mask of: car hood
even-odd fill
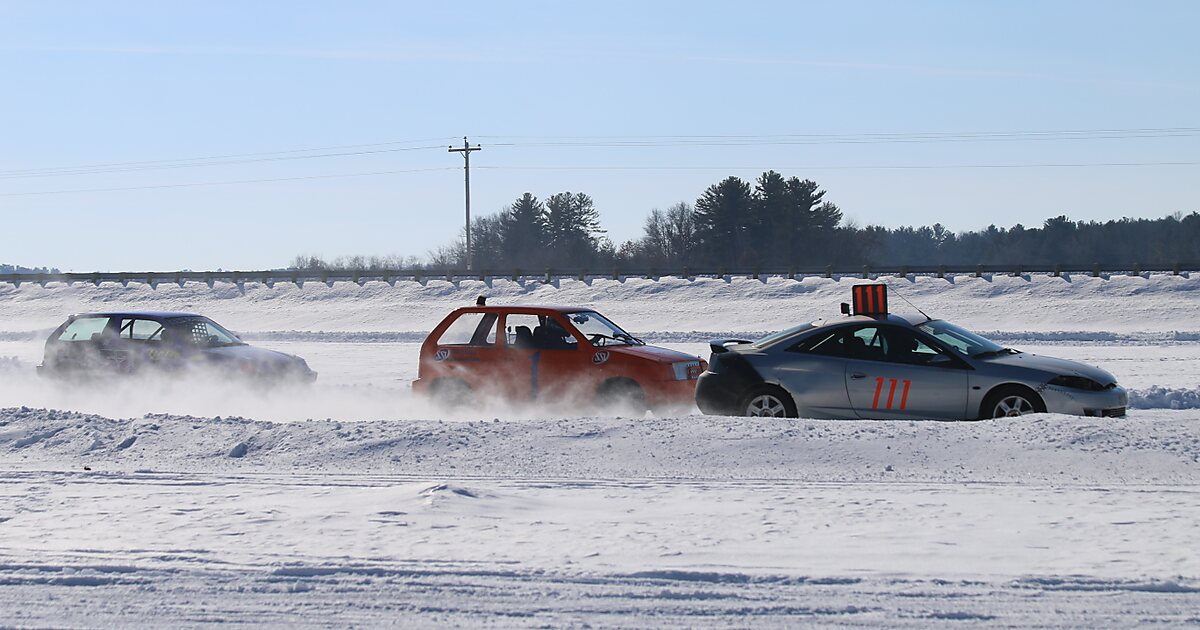
[[[295,361],[299,358],[285,353],[247,345],[227,346],[203,349],[204,354],[210,357],[223,360],[239,360],[257,363],[289,363]]]
[[[1056,375],[1072,375],[1085,377],[1104,385],[1111,383],[1116,383],[1116,379],[1111,373],[1096,367],[1074,361],[1021,352],[1017,354],[1004,355],[983,360],[981,362],[1037,370]]]
[[[595,348],[595,351],[604,351],[665,363],[671,363],[683,361],[697,361],[699,357],[674,350],[648,345],[641,346],[610,346]]]

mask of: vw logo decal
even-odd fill
[[[439,349],[434,356],[435,361],[443,361],[450,357],[450,349]]]
[[[608,361],[610,354],[608,351],[599,351],[594,354],[592,358],[592,363],[595,365],[600,365],[605,363]]]

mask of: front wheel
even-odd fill
[[[1018,417],[1034,413],[1044,413],[1046,409],[1044,402],[1036,393],[1023,387],[1003,387],[990,393],[982,406],[981,417],[986,418]]]
[[[743,400],[741,407],[742,415],[753,417],[797,417],[797,411],[794,403],[790,395],[779,387],[773,386],[762,386],[750,392]]]
[[[612,412],[645,413],[647,407],[644,390],[636,382],[626,379],[616,379],[605,382],[596,392],[596,402],[602,409]]]

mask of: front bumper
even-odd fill
[[[1120,386],[1101,391],[1090,391],[1047,385],[1039,392],[1048,412],[1082,416],[1093,416],[1116,417],[1124,416],[1128,403],[1128,392]]]
[[[646,384],[644,391],[647,405],[653,408],[664,408],[691,407],[695,401],[696,386],[698,381],[693,379],[661,381]]]

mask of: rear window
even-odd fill
[[[753,346],[764,347],[772,344],[780,340],[809,329],[814,328],[813,323],[806,323],[768,335],[753,342]]]
[[[465,313],[457,318],[442,334],[437,341],[437,345],[490,345],[496,343],[496,326],[498,315],[494,313]]]
[[[63,331],[58,338],[59,341],[65,341],[69,342],[80,341],[91,341],[94,337],[98,337],[105,329],[111,320],[109,317],[86,317],[76,319],[69,324]]]

